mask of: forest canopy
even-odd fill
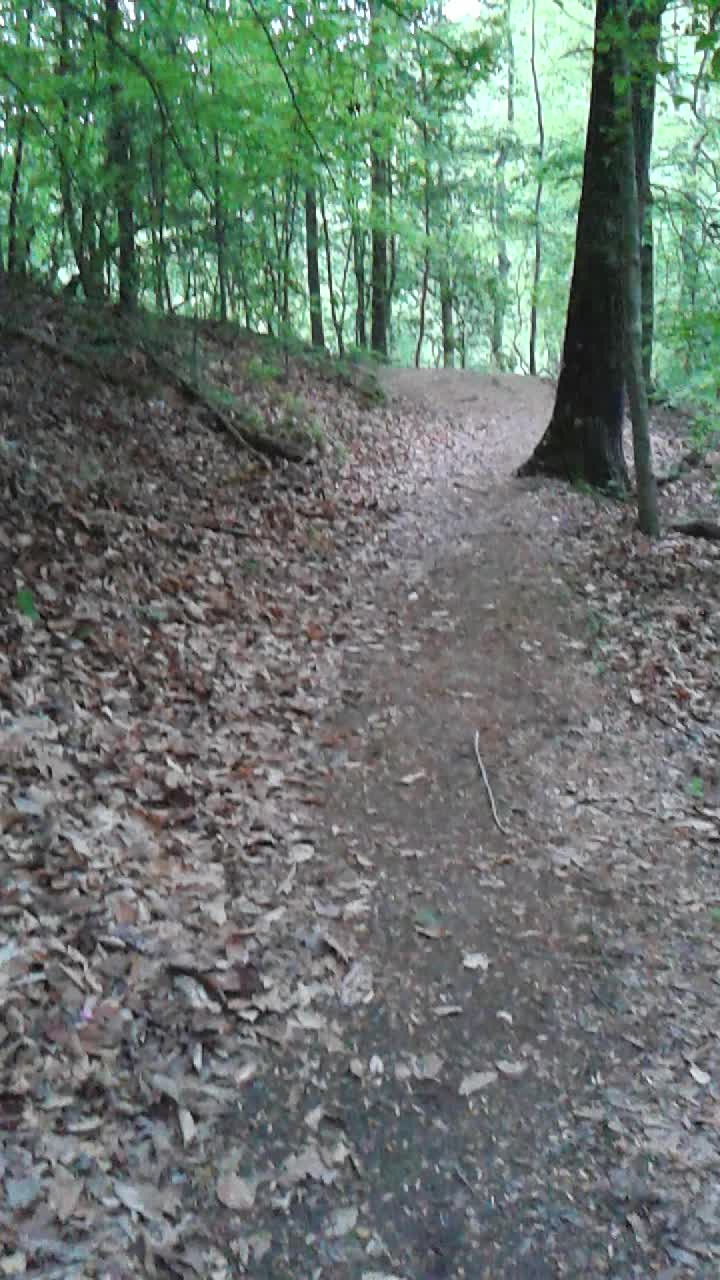
[[[121,0],[1,0],[0,103],[2,108],[0,258],[9,276],[30,276],[89,301],[113,299],[122,307],[238,320],[248,328],[282,337],[293,332],[341,352],[368,347],[401,363],[464,365],[556,375],[560,359],[581,180],[593,42],[593,7],[578,0],[491,0],[452,6],[409,0],[286,4],[273,0],[238,0],[233,5],[166,0],[128,5]],[[651,179],[655,267],[654,379],[670,392],[712,404],[716,398],[720,268],[720,138],[716,4],[663,6]]]

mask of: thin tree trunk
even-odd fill
[[[624,298],[626,353],[626,375],[632,422],[640,530],[652,538],[659,534],[656,485],[653,473],[647,394],[644,373],[643,322],[641,254],[641,204],[638,191],[636,159],[638,150],[634,132],[634,104],[630,78],[630,64],[628,49],[631,33],[628,17],[628,0],[621,0],[623,25],[618,43],[618,74],[616,78],[616,119],[622,142],[621,189],[623,208],[624,276],[625,285]]]
[[[424,220],[424,238],[423,269],[421,283],[419,306],[418,334],[415,352],[415,367],[419,369],[426,322],[426,309],[430,272],[430,187],[431,181],[429,147],[429,135],[426,114],[423,113],[421,129],[422,133],[424,162],[423,212]],[[421,64],[421,80],[423,91],[423,104],[427,104],[425,69]]]
[[[536,110],[538,137],[536,153],[538,170],[534,206],[534,253],[530,316],[529,367],[530,375],[535,376],[537,372],[537,349],[538,303],[541,273],[542,248],[541,210],[543,191],[543,173],[545,142],[544,124],[536,55],[536,0],[531,1],[531,54],[530,61]]]
[[[387,294],[386,322],[387,340],[390,348],[392,344],[392,326],[393,308],[398,270],[398,238],[395,232],[391,231],[388,244],[389,260]],[[388,200],[388,215],[390,228],[394,223],[393,210],[394,192],[392,159],[388,159],[387,166]]]
[[[387,357],[388,321],[388,179],[387,140],[382,138],[378,120],[380,101],[380,91],[375,74],[375,53],[381,47],[384,37],[378,20],[383,9],[378,0],[369,0],[370,25],[368,49],[370,74],[372,81],[372,135],[370,143],[371,199],[371,349],[382,357]]]
[[[165,161],[166,141],[166,129],[163,121],[160,128],[159,140],[151,142],[148,151],[148,169],[150,182],[152,217],[153,273],[155,301],[156,308],[160,313],[166,309],[170,311],[170,293],[167,269],[167,257],[165,239],[165,216],[166,196],[165,185],[166,165]]]
[[[127,108],[122,99],[122,87],[117,68],[118,45],[122,22],[118,0],[105,0],[106,27],[110,73],[110,120],[107,133],[107,155],[114,196],[118,238],[118,271],[119,305],[122,310],[131,311],[136,308],[138,290],[133,203],[133,182],[130,131]]]
[[[8,248],[7,267],[8,275],[24,276],[29,255],[28,231],[22,224],[20,209],[20,185],[23,166],[27,115],[24,105],[20,105],[8,206]],[[24,15],[26,22],[24,37],[24,48],[26,52],[30,49],[34,7],[31,3]]]
[[[507,303],[510,266],[507,243],[507,223],[508,201],[505,174],[511,141],[511,133],[514,123],[515,74],[511,0],[505,0],[504,22],[507,63],[507,127],[501,138],[496,164],[495,215],[497,254],[497,279],[493,307],[493,320],[491,336],[491,348],[493,359],[499,370],[507,366],[503,350],[504,340],[504,325]]]
[[[443,243],[440,250],[440,260],[438,272],[438,280],[440,297],[443,368],[454,368],[455,337],[454,333],[452,285],[448,263],[450,256],[448,241],[448,192],[443,168],[441,167],[438,174],[438,190],[443,221],[442,230]]]
[[[452,296],[452,288],[446,262],[443,262],[440,269],[439,279],[441,310],[441,320],[443,359],[443,368],[454,368],[455,341],[454,332]]]
[[[319,243],[316,194],[313,186],[307,185],[305,192],[306,253],[308,292],[311,326],[311,339],[313,347],[324,348],[325,342],[322,309],[318,247]]]
[[[365,264],[365,249],[366,233],[361,230],[358,222],[354,221],[352,229],[353,259],[353,266],[356,285],[355,336],[356,346],[363,350],[367,348],[367,331],[365,297],[366,293]]]
[[[331,318],[338,346],[338,353],[341,358],[344,354],[344,347],[342,318],[338,316],[333,277],[331,245],[328,222],[322,190],[320,196],[320,205],[322,221],[327,281]]]
[[[383,357],[387,356],[388,259],[387,254],[387,163],[374,147],[371,154],[372,251],[371,349]]]
[[[629,20],[631,33],[639,62],[632,77],[632,105],[638,208],[641,245],[643,371],[647,388],[651,385],[654,326],[654,245],[650,169],[654,124],[658,51],[662,25],[662,16],[667,0],[644,0],[643,4],[633,3],[630,8]]]
[[[222,323],[226,323],[228,318],[227,289],[226,240],[225,218],[222,195],[222,177],[221,144],[218,132],[214,130],[213,139],[214,162],[213,179],[213,215],[217,270],[217,276],[219,303],[219,318]]]
[[[8,247],[7,270],[10,276],[24,274],[25,255],[22,230],[19,225],[19,189],[23,163],[26,117],[24,109],[19,119],[14,155],[8,212]]]

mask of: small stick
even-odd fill
[[[476,759],[489,800],[492,815],[495,825],[502,834],[509,836],[510,832],[500,821],[498,816],[494,797],[488,777],[480,752],[479,746],[480,738],[479,731],[475,731],[474,746]]]

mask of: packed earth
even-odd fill
[[[206,331],[202,355],[215,388],[309,444],[298,461],[247,450],[138,344],[104,365],[78,354],[91,340],[49,301],[13,326],[0,359],[0,1276],[119,1280],[139,1276],[194,1280],[454,1280],[715,1277],[720,1273],[720,719],[720,542],[671,529],[684,518],[716,518],[720,459],[688,444],[689,421],[659,409],[653,419],[665,535],[653,544],[636,532],[633,508],[560,483],[513,478],[549,421],[554,388],[543,380],[452,371],[384,370],[379,387],[297,355],[274,371],[261,344]]]

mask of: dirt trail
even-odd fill
[[[550,390],[522,379],[399,373],[385,375],[388,390],[427,397],[433,408],[465,419],[419,502],[422,514],[407,512],[390,534],[390,545],[403,560],[390,572],[386,591],[387,633],[371,660],[361,658],[358,683],[367,687],[349,719],[372,734],[370,750],[344,790],[338,815],[345,814],[342,841],[382,866],[382,890],[371,944],[378,991],[357,1046],[361,1060],[382,1059],[384,1080],[378,1117],[358,1116],[356,1138],[371,1169],[375,1215],[384,1220],[384,1239],[399,1273],[420,1280],[454,1276],[537,1276],[605,1274],[604,1221],[588,1231],[591,1206],[582,1141],[567,1143],[574,1113],[599,1066],[592,1024],[596,1018],[586,965],[595,947],[588,924],[560,881],[549,878],[550,841],[559,835],[546,788],[567,765],[561,756],[563,736],[575,716],[587,721],[594,709],[582,682],[568,671],[562,586],[553,576],[545,540],[535,537],[542,499],[510,476],[542,431],[550,403]],[[476,732],[508,836],[495,828],[474,752]],[[415,1059],[421,1064],[407,1081],[403,1067]]]
[[[86,387],[23,339],[10,346],[0,377],[8,413],[0,443],[4,611],[0,671],[0,1272],[66,1280],[129,1280],[137,1275],[208,1280],[549,1280],[554,1277],[683,1280],[720,1275],[720,940],[716,861],[720,838],[719,548],[672,536],[650,546],[634,532],[631,512],[560,485],[513,478],[549,420],[553,389],[538,380],[435,371],[384,371],[389,404],[362,408],[332,374],[311,378],[303,361],[289,374],[328,446],[316,466],[267,472],[238,462],[185,404],[140,388]],[[713,473],[699,466],[662,492],[666,511],[707,501]],[[686,452],[682,425],[669,423],[664,455],[671,468]],[[244,387],[243,354],[225,352],[217,366]]]
[[[715,1275],[704,1224],[694,1233],[661,1169],[663,1147],[631,1139],[632,1078],[652,1061],[647,1028],[637,1037],[637,1018],[652,1020],[652,999],[632,992],[658,958],[652,932],[663,924],[612,848],[613,838],[652,847],[660,837],[651,817],[663,784],[666,745],[640,727],[634,740],[608,716],[607,690],[581,658],[586,620],[561,569],[553,534],[565,517],[551,487],[516,482],[511,473],[542,433],[551,405],[551,388],[520,378],[390,371],[384,377],[389,394],[413,397],[456,420],[452,436],[410,510],[389,531],[389,568],[381,594],[357,605],[373,615],[378,643],[356,657],[356,698],[338,723],[357,738],[334,803],[338,856],[369,860],[380,875],[377,911],[367,942],[375,996],[354,1024],[355,1073],[330,1083],[363,1165],[367,1217],[376,1224],[382,1266],[364,1263],[339,1241],[330,1249],[334,1276],[398,1275],[410,1280],[447,1278]],[[622,832],[624,802],[640,786],[648,800],[647,831]],[[476,733],[506,835],[494,824],[474,749]]]

